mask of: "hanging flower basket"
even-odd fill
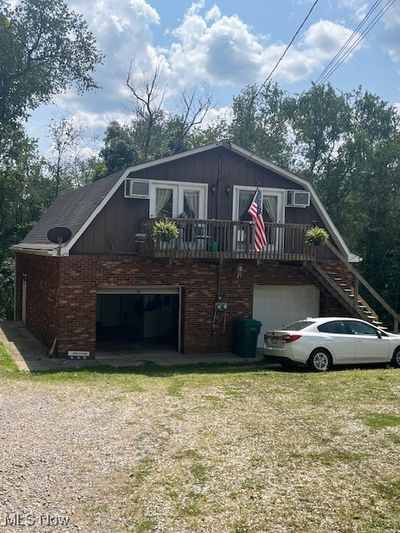
[[[329,235],[327,231],[323,228],[316,226],[315,227],[308,229],[305,235],[305,243],[308,245],[318,246],[326,244],[329,239]]]

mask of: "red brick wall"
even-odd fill
[[[26,274],[27,278],[26,286],[27,290],[26,303],[26,326],[34,335],[48,347],[50,347],[57,335],[59,329],[58,318],[58,304],[59,270],[60,263],[58,258],[26,254],[22,254],[16,253],[16,319],[21,321],[22,317],[21,305],[22,295],[22,274]]]
[[[42,278],[42,272],[48,272],[46,283],[36,280],[32,285],[40,289],[28,295],[29,300],[35,296],[36,304],[30,303],[28,326],[34,333],[40,332],[41,339],[54,339],[54,324],[58,324],[57,338],[59,354],[63,355],[69,350],[89,350],[94,354],[96,331],[96,292],[99,288],[162,285],[183,287],[183,311],[182,315],[183,347],[184,352],[199,352],[230,351],[232,346],[232,322],[237,315],[252,317],[253,284],[265,285],[290,284],[296,285],[317,283],[298,265],[282,264],[275,262],[262,262],[258,265],[253,261],[243,261],[242,277],[237,277],[238,261],[225,261],[220,272],[220,296],[228,305],[226,331],[222,332],[222,316],[217,324],[218,334],[212,331],[214,304],[216,299],[220,266],[217,262],[201,260],[178,260],[148,259],[132,257],[94,256],[85,255],[60,258],[45,258],[34,256],[25,256],[25,272],[29,271],[28,276]],[[343,315],[344,311],[321,288],[321,314]],[[56,262],[59,266],[59,288],[57,293],[57,277],[53,274]],[[42,312],[41,319],[34,319],[30,313]],[[59,322],[51,320],[52,313],[56,318],[58,312]],[[32,259],[32,265],[26,265],[28,257]],[[53,303],[58,296],[57,309]],[[48,261],[47,267],[42,266]]]

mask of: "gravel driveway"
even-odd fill
[[[163,436],[162,420],[170,406],[163,400],[158,406],[156,397],[151,398],[154,409],[146,413],[146,400],[133,394],[94,389],[63,384],[59,386],[39,383],[23,382],[1,382],[0,454],[1,460],[0,471],[2,482],[0,488],[0,530],[14,531],[16,522],[34,532],[74,530],[88,532],[107,532],[126,531],[128,526],[122,512],[126,503],[122,495],[118,494],[118,483],[110,493],[109,481],[118,474],[121,483],[149,453],[155,453]]]
[[[152,375],[85,373],[0,379],[0,533],[24,530],[31,532],[81,531],[87,533],[151,532],[176,533],[290,533],[299,531],[385,533],[400,531],[400,467],[397,459],[400,440],[400,372],[395,370],[345,371],[321,376],[303,373],[232,371],[221,369],[215,372],[176,373]]]

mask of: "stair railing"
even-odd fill
[[[354,305],[358,307],[359,285],[360,283],[382,306],[393,318],[394,323],[393,328],[394,333],[398,333],[399,327],[400,316],[379,294],[351,264],[347,260],[329,241],[325,244],[329,249],[353,275],[354,300]]]

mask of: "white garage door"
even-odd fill
[[[260,321],[262,324],[261,332],[258,339],[258,347],[262,347],[263,343],[264,333],[269,330],[278,328],[300,319],[319,316],[319,306],[320,296],[319,289],[313,285],[300,286],[286,285],[269,286],[261,285],[255,285],[253,296],[253,318]]]

